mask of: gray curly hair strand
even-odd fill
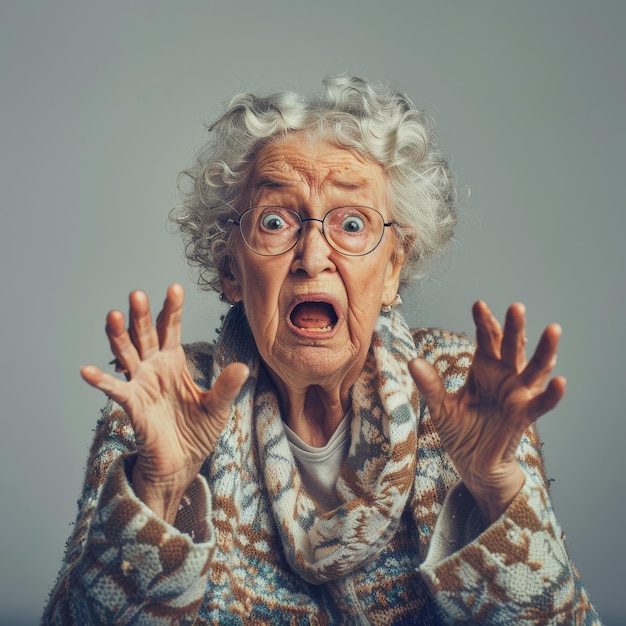
[[[171,211],[170,220],[178,225],[183,237],[188,262],[199,269],[199,284],[204,289],[220,291],[221,278],[231,276],[233,233],[229,219],[233,217],[233,210],[249,208],[241,206],[257,153],[268,143],[282,140],[291,132],[304,131],[327,138],[340,147],[353,150],[363,157],[381,165],[389,181],[394,220],[401,225],[396,231],[406,256],[401,276],[401,285],[406,286],[423,279],[428,273],[431,262],[451,241],[456,220],[456,181],[440,151],[435,138],[433,121],[415,107],[407,96],[382,85],[369,83],[362,79],[341,75],[324,79],[322,95],[306,96],[284,91],[261,98],[251,94],[238,94],[229,102],[225,113],[209,127],[210,140],[199,150],[194,165],[182,172],[179,178],[180,203]]]

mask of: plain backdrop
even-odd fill
[[[205,137],[204,125],[221,113],[223,101],[238,91],[319,90],[324,75],[344,72],[394,84],[437,120],[440,139],[465,195],[455,246],[449,258],[403,307],[412,325],[435,325],[472,333],[470,304],[481,297],[502,317],[508,304],[519,299],[527,304],[531,344],[548,322],[559,321],[564,329],[558,371],[568,378],[568,394],[560,406],[539,423],[555,508],[588,591],[607,624],[625,624],[624,582],[626,503],[624,495],[624,290],[625,42],[626,2],[614,1],[469,1],[277,0],[85,2],[1,0],[0,11],[1,350],[0,511],[0,623],[13,625],[36,623],[56,575],[75,514],[88,449],[103,397],[80,380],[78,367],[86,362],[105,366],[110,357],[103,329],[107,310],[124,307],[131,288],[147,289],[157,308],[169,283],[179,280],[187,289],[184,340],[212,340],[223,309],[214,295],[200,292],[183,260],[180,242],[166,227],[168,211],[176,202],[176,178]]]

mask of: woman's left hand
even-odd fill
[[[507,311],[504,330],[484,302],[477,302],[472,309],[477,331],[475,356],[465,385],[456,393],[447,393],[437,370],[423,359],[415,359],[409,363],[409,369],[428,406],[431,418],[445,448],[460,474],[462,480],[476,500],[486,524],[495,521],[516,496],[524,483],[524,476],[515,455],[524,431],[542,415],[556,406],[565,394],[565,379],[561,377],[550,378],[556,363],[557,348],[561,327],[553,323],[544,330],[533,356],[527,361],[525,351],[525,307],[521,304],[513,304]]]

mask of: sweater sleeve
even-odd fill
[[[525,483],[520,493],[498,520],[485,529],[481,528],[480,515],[471,495],[461,482],[449,491],[438,519],[426,559],[422,565],[421,571],[447,623],[478,623],[486,625],[514,624],[527,625],[544,624],[549,625],[565,624],[597,625],[601,622],[589,601],[578,572],[568,557],[562,532],[550,506],[546,490],[527,473]]]
[[[90,453],[74,531],[67,543],[61,570],[43,615],[42,624],[58,625],[111,624],[192,624],[205,595],[209,566],[216,545],[211,519],[211,495],[204,477],[198,476],[185,493],[173,527],[163,521],[135,495],[129,480],[135,458],[134,434],[128,417],[119,405],[109,400],[98,424]]]
[[[600,624],[599,618],[589,601],[578,572],[568,556],[563,535],[551,505],[536,428],[531,427],[521,440],[516,456],[526,477],[523,488],[499,519],[485,529],[476,502],[463,483],[459,482],[448,491],[437,519],[426,557],[420,569],[446,624],[473,623],[488,625],[580,624],[589,626]],[[424,357],[438,367],[448,391],[455,392],[463,385],[471,361],[472,345],[466,338],[432,331],[415,333],[416,344]]]

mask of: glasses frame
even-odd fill
[[[271,257],[280,256],[294,249],[300,241],[304,230],[303,226],[305,222],[318,222],[322,224],[320,231],[325,241],[331,249],[344,256],[351,257],[358,257],[365,256],[373,252],[380,244],[384,236],[385,228],[398,224],[394,221],[385,222],[382,214],[376,209],[363,205],[343,205],[332,208],[327,211],[321,219],[311,217],[303,218],[295,211],[286,207],[275,205],[258,205],[248,209],[241,214],[238,221],[229,218],[228,221],[231,225],[239,226],[240,233],[245,244],[251,251],[260,256]],[[327,217],[330,213],[338,209],[352,209],[361,208],[371,210],[378,214],[381,218],[383,226],[379,239],[373,248],[367,252],[355,254],[350,254],[338,249],[329,240],[324,229],[324,224]],[[259,252],[250,246],[243,234],[241,230],[241,220],[247,214],[257,209],[272,208],[282,209],[288,211],[296,216],[301,224],[298,230],[298,237],[290,247],[283,251],[275,254],[271,254]]]

